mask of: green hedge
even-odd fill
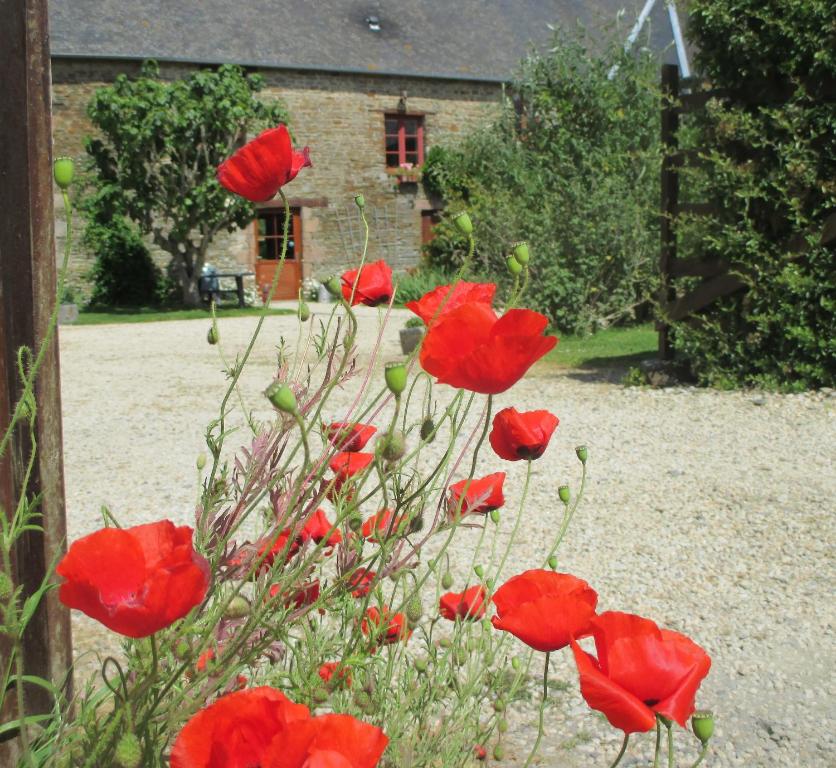
[[[478,248],[474,272],[508,286],[505,258],[514,240],[527,239],[532,249],[531,281],[526,304],[547,314],[559,330],[578,334],[637,317],[652,293],[658,256],[659,142],[658,61],[640,47],[635,55],[624,55],[622,33],[602,53],[599,41],[595,50],[584,36],[572,39],[557,35],[548,54],[525,59],[496,120],[452,147],[433,147],[425,164],[424,177],[429,194],[442,197],[451,213],[467,207],[474,222]],[[437,236],[428,249],[431,263],[450,269],[461,265],[463,243],[448,219],[436,227]]]
[[[834,251],[819,244],[825,216],[836,208],[836,50],[833,45],[834,5],[830,0],[691,0],[689,34],[698,51],[697,69],[730,95],[710,101],[705,111],[684,128],[696,146],[703,147],[707,167],[683,179],[684,188],[718,204],[723,213],[712,219],[684,219],[680,225],[680,256],[718,256],[730,261],[748,284],[748,290],[716,301],[689,323],[675,325],[674,340],[678,355],[688,360],[703,383],[732,386],[751,385],[796,389],[834,384],[836,369],[836,328],[834,324],[836,273]]]

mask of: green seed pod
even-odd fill
[[[63,190],[67,190],[73,181],[74,173],[74,167],[73,160],[68,157],[59,157],[54,162],[53,169],[54,179],[58,187]]]
[[[549,567],[553,570],[557,570],[558,565],[557,555],[553,555],[548,558],[548,563]]]
[[[465,235],[471,235],[473,231],[473,225],[468,213],[466,211],[462,211],[454,217],[453,221],[458,230]]]
[[[488,591],[492,591],[495,583],[495,580],[492,578],[487,578],[485,581],[485,585]]]
[[[435,425],[431,417],[426,417],[421,425],[420,432],[421,440],[430,444],[435,438]]]
[[[199,471],[204,469],[207,461],[206,453],[202,452],[198,454],[196,461],[196,466]]]
[[[505,747],[501,744],[496,744],[493,751],[493,756],[495,760],[503,760],[505,756]]]
[[[419,622],[423,614],[423,609],[420,598],[416,595],[411,598],[407,604],[406,609],[406,614],[408,622],[413,625]]]
[[[219,340],[219,333],[215,325],[212,325],[209,329],[207,333],[207,342],[211,345],[216,345]]]
[[[306,322],[310,317],[311,313],[310,309],[308,305],[304,300],[300,300],[298,305],[297,312],[298,319],[302,322]]]
[[[275,381],[265,390],[265,394],[272,404],[279,410],[285,413],[294,414],[298,413],[298,405],[294,394],[290,387],[283,383]]]
[[[384,435],[378,440],[378,444],[381,457],[388,462],[395,462],[401,459],[404,455],[406,451],[406,435],[400,430],[394,430],[389,434]]]
[[[588,451],[587,447],[582,445],[575,448],[576,455],[583,465],[586,463],[588,456]]]
[[[506,708],[506,704],[504,700],[500,697],[495,700],[493,707],[496,712],[504,712]]]
[[[13,592],[13,584],[8,575],[4,572],[0,571],[0,603],[7,603]]]
[[[361,193],[354,196],[354,200],[357,207],[362,211],[365,207],[365,200],[364,195]]]
[[[494,524],[498,524],[500,520],[500,514],[498,509],[492,509],[490,512],[490,519]]]
[[[250,604],[242,595],[237,595],[232,598],[224,613],[224,618],[232,620],[244,618],[250,614]]]
[[[439,646],[446,649],[451,647],[452,641],[447,637],[441,637],[438,642]]]
[[[530,258],[528,245],[526,241],[520,241],[513,244],[512,247],[513,256],[519,264],[524,265],[528,264]]]
[[[348,519],[348,524],[350,529],[356,532],[361,529],[363,524],[363,520],[362,516],[358,513],[353,513]]]
[[[449,590],[453,584],[453,577],[450,572],[446,572],[442,577],[442,581],[441,582],[442,586],[445,590]]]
[[[426,659],[420,658],[415,660],[414,664],[417,671],[421,674],[426,674],[428,667],[428,663]]]
[[[715,726],[713,712],[706,710],[698,710],[693,715],[691,721],[691,726],[696,737],[700,740],[703,745],[707,744],[713,735]]]
[[[497,726],[500,733],[505,733],[508,731],[509,725],[507,720],[503,718],[498,720]]]
[[[570,490],[568,485],[561,485],[558,489],[558,494],[560,499],[564,504],[568,504],[570,500]]]
[[[333,275],[324,280],[324,285],[331,295],[337,297],[342,297],[342,289],[340,280],[337,276]]]
[[[118,741],[114,755],[116,765],[120,768],[137,768],[141,765],[142,751],[139,740],[135,734],[131,733],[124,733]]]
[[[480,565],[476,565],[473,570],[474,570],[475,575],[480,579],[482,579],[484,575],[484,568]]]
[[[407,374],[405,366],[401,363],[391,363],[386,365],[384,372],[386,384],[390,391],[398,398],[406,388],[407,380]]]
[[[513,657],[511,660],[511,664],[512,668],[514,671],[518,671],[521,667],[521,663],[518,657]]]
[[[516,275],[520,274],[523,268],[521,264],[518,262],[514,256],[508,256],[506,260],[506,264],[508,269],[511,274]]]

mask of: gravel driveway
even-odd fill
[[[710,652],[714,665],[698,696],[698,706],[717,712],[718,728],[708,766],[836,766],[834,603],[835,393],[790,396],[678,388],[666,390],[625,388],[596,372],[559,370],[544,366],[495,400],[497,408],[513,405],[521,410],[547,407],[561,418],[552,446],[536,464],[522,530],[505,575],[540,564],[544,543],[561,518],[555,487],[565,480],[577,485],[576,443],[590,446],[588,492],[561,550],[559,567],[588,580],[600,594],[599,610],[618,609],[642,614],[694,638]],[[195,457],[202,448],[204,425],[213,417],[225,383],[216,350],[205,343],[207,323],[196,321],[60,328],[66,484],[71,540],[100,526],[99,508],[105,503],[125,525],[164,517],[190,524],[197,492]],[[568,650],[555,655],[551,677],[567,683],[547,712],[547,736],[538,766],[609,765],[621,740],[580,698]],[[242,385],[245,398],[266,417],[260,392],[270,380],[281,335],[293,340],[294,317],[269,317]],[[521,765],[533,736],[536,708],[512,713],[505,765]],[[74,616],[76,648],[83,669],[91,668],[90,651],[113,650],[113,637],[82,617]],[[524,466],[503,463],[487,450],[479,472],[507,470],[506,503],[510,511],[522,490]],[[221,335],[230,357],[246,342],[256,318],[222,320]],[[653,737],[636,738],[622,766],[646,765]],[[403,312],[395,312],[383,344],[383,360],[398,357],[397,332]],[[470,533],[459,538],[454,559],[470,566]],[[371,339],[378,314],[363,312],[360,340]],[[697,751],[681,734],[680,765],[691,765]]]

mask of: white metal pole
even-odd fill
[[[679,66],[682,78],[689,78],[691,75],[687,53],[679,20],[678,14],[674,0],[667,0],[668,13],[675,44]]]
[[[624,47],[625,52],[629,51],[640,33],[655,5],[657,0],[646,0],[644,5],[634,25],[629,34]],[[610,70],[608,74],[608,79],[613,79],[618,70],[618,66],[616,63]]]

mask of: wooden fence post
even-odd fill
[[[35,351],[45,335],[56,294],[56,266],[54,242],[51,117],[51,81],[46,0],[0,0],[0,101],[2,105],[0,153],[0,435],[6,430],[21,390],[16,368],[16,350],[24,344]],[[16,581],[28,595],[39,585],[56,557],[62,552],[66,539],[58,346],[56,336],[48,352],[36,384],[37,420],[36,426],[37,458],[28,492],[40,494],[43,532],[28,532],[12,554]],[[43,602],[29,625],[24,641],[25,673],[40,676],[58,685],[67,680],[71,659],[70,617],[52,590]],[[0,464],[0,504],[6,516],[12,513],[22,492],[23,464],[31,448],[25,429],[18,429]],[[26,706],[30,713],[48,711],[53,703],[48,692],[38,686],[27,687]],[[16,742],[0,743],[0,765],[11,765]],[[0,713],[0,722],[16,714],[10,711]]]
[[[676,255],[676,244],[675,221],[678,211],[679,188],[676,151],[678,147],[679,108],[677,102],[679,95],[679,71],[677,65],[663,64],[661,74],[662,105],[661,116],[661,140],[663,153],[661,175],[661,220],[660,224],[661,240],[659,269],[660,279],[658,302],[661,313],[666,311],[673,297],[670,272]],[[657,326],[659,334],[658,352],[660,359],[668,360],[673,357],[669,325],[661,319]]]

